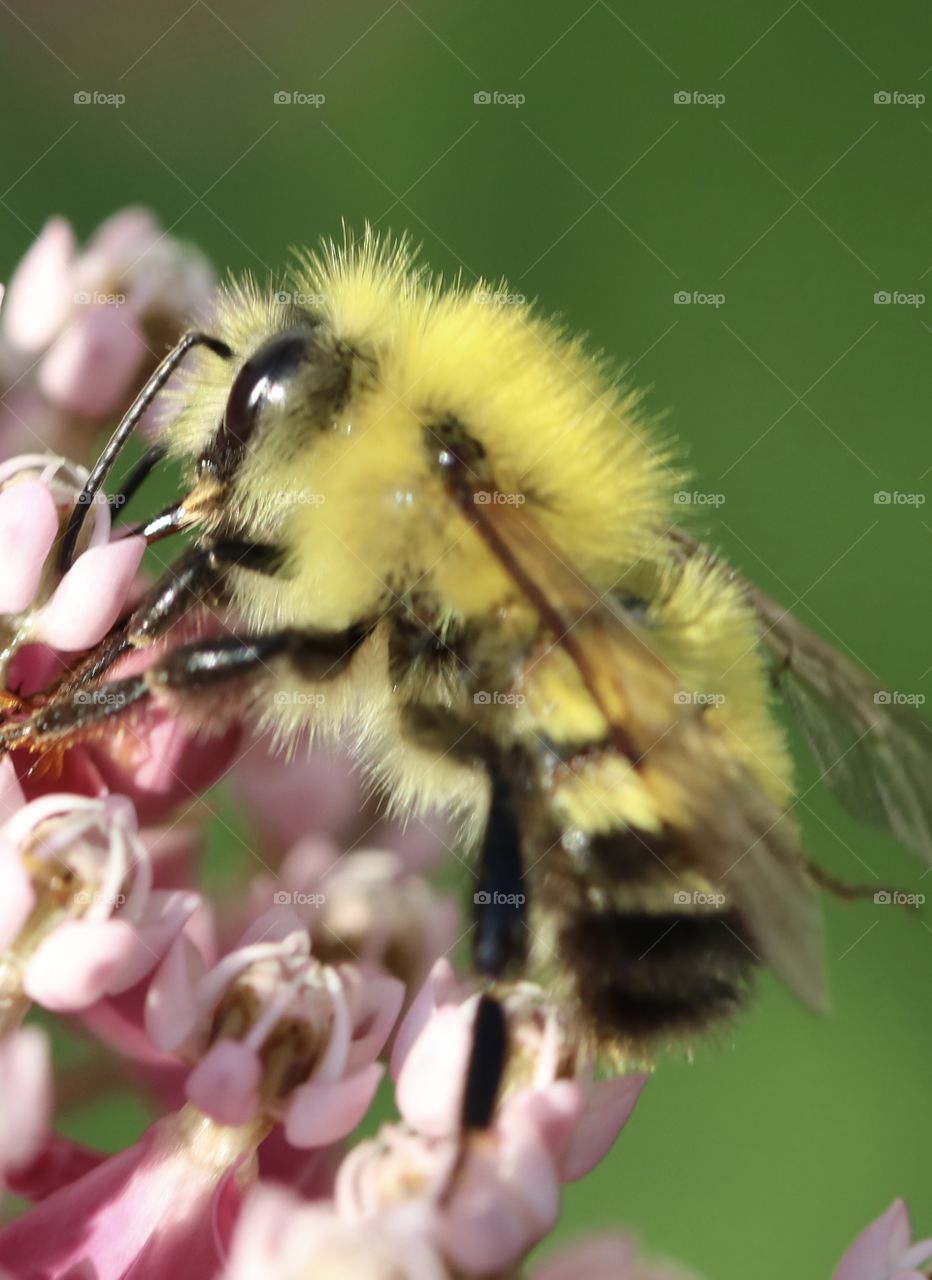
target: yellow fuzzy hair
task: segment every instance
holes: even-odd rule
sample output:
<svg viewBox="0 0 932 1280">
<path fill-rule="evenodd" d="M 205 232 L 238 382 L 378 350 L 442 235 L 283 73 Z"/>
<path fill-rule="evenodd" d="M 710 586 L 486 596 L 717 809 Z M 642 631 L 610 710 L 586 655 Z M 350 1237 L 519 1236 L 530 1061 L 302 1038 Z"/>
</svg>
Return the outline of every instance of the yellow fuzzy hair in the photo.
<svg viewBox="0 0 932 1280">
<path fill-rule="evenodd" d="M 230 499 L 243 532 L 287 548 L 286 576 L 239 575 L 236 604 L 251 626 L 340 629 L 417 592 L 439 603 L 438 629 L 493 617 L 508 608 L 518 631 L 531 627 L 530 611 L 481 540 L 449 500 L 424 445 L 424 430 L 445 417 L 456 418 L 486 450 L 500 492 L 518 494 L 565 559 L 602 592 L 626 586 L 647 600 L 652 642 L 686 691 L 717 696 L 708 716 L 770 797 L 783 800 L 792 782 L 785 743 L 772 717 L 751 611 L 724 573 L 699 559 L 681 567 L 664 561 L 658 534 L 673 522 L 672 494 L 684 482 L 667 446 L 641 411 L 638 394 L 613 380 L 603 362 L 527 306 L 497 304 L 503 286 L 442 284 L 420 270 L 408 246 L 369 233 L 300 259 L 282 294 L 247 281 L 226 287 L 206 327 L 244 360 L 272 335 L 293 323 L 293 298 L 311 299 L 314 310 L 346 345 L 371 357 L 378 377 L 359 388 L 303 455 L 284 449 L 250 449 L 236 474 Z M 474 774 L 400 743 L 397 708 L 376 646 L 355 678 L 329 684 L 320 722 L 349 727 L 402 807 L 444 800 L 468 811 L 480 803 L 484 788 Z M 522 691 L 527 700 L 512 721 L 516 731 L 545 735 L 554 742 L 601 738 L 600 717 L 564 651 L 555 649 L 535 666 Z M 649 801 L 619 759 L 567 784 L 559 798 L 566 820 L 596 831 L 622 819 L 650 829 Z M 167 437 L 173 454 L 194 461 L 220 424 L 230 384 L 230 369 L 208 352 L 199 354 L 175 394 L 181 410 Z M 268 713 L 285 739 L 308 725 L 307 712 L 293 704 Z"/>
</svg>

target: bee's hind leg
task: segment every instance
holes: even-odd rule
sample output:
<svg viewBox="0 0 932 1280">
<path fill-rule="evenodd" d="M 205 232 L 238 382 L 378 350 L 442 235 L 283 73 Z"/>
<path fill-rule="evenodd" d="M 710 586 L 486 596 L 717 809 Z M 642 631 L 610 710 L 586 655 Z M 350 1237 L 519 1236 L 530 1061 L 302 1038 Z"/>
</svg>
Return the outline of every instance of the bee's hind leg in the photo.
<svg viewBox="0 0 932 1280">
<path fill-rule="evenodd" d="M 511 969 L 519 969 L 526 956 L 525 893 L 520 844 L 520 832 L 508 773 L 490 765 L 490 802 L 483 840 L 478 859 L 477 890 L 474 895 L 473 958 L 476 967 L 493 985 Z M 477 1007 L 461 1102 L 459 1136 L 456 1154 L 440 1200 L 445 1203 L 454 1193 L 473 1143 L 492 1126 L 507 1066 L 509 1050 L 507 1020 L 504 1008 L 492 989 L 484 991 Z"/>
<path fill-rule="evenodd" d="M 807 859 L 806 865 L 810 877 L 818 887 L 841 901 L 851 902 L 859 900 L 867 900 L 902 903 L 911 896 L 891 885 L 878 883 L 868 884 L 850 883 L 835 876 L 816 862 Z"/>
<path fill-rule="evenodd" d="M 473 958 L 477 970 L 493 983 L 523 965 L 527 952 L 526 889 L 522 866 L 520 829 L 514 803 L 512 785 L 507 773 L 493 767 L 490 771 L 490 802 L 484 836 L 478 858 L 477 889 L 474 896 Z M 502 1005 L 490 990 L 481 997 L 474 1026 L 473 1039 L 464 1088 L 461 1119 L 462 1132 L 486 1129 L 491 1123 L 507 1062 L 508 1049 L 506 1020 Z"/>
<path fill-rule="evenodd" d="M 474 896 L 474 914 L 473 955 L 476 968 L 485 976 L 498 980 L 509 969 L 521 966 L 526 956 L 527 928 L 525 921 L 526 894 L 522 863 L 519 825 L 512 796 L 512 787 L 507 774 L 494 770 L 490 778 L 491 796 L 483 842 L 479 852 L 477 890 Z"/>
</svg>

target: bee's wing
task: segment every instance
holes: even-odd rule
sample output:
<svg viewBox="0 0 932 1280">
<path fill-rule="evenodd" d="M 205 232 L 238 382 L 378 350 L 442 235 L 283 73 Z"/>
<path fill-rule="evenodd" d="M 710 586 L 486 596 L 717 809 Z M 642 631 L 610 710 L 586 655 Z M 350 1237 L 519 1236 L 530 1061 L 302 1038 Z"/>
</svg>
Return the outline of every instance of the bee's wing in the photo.
<svg viewBox="0 0 932 1280">
<path fill-rule="evenodd" d="M 822 780 L 848 811 L 861 820 L 885 828 L 909 848 L 932 863 L 932 727 L 912 707 L 896 701 L 875 678 L 742 576 L 733 574 L 762 623 L 761 642 L 774 658 L 774 682 L 799 726 L 822 772 Z M 675 540 L 690 553 L 710 554 L 683 534 Z"/>
<path fill-rule="evenodd" d="M 573 661 L 607 723 L 613 743 L 649 783 L 665 821 L 703 874 L 719 885 L 748 928 L 755 953 L 811 1005 L 824 1008 L 820 911 L 792 823 L 767 797 L 705 719 L 700 708 L 677 699 L 678 680 L 657 655 L 637 622 L 589 583 L 560 553 L 537 521 L 518 506 L 494 503 L 476 505 L 454 494 L 496 558 Z"/>
</svg>

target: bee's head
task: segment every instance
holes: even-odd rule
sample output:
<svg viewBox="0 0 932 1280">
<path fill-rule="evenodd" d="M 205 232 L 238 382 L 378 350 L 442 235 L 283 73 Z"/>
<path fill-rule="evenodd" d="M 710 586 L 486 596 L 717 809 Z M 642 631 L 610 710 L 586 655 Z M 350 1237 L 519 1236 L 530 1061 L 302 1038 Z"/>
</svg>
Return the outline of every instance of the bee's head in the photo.
<svg viewBox="0 0 932 1280">
<path fill-rule="evenodd" d="M 331 423 L 348 396 L 352 380 L 354 352 L 335 337 L 324 323 L 311 315 L 265 338 L 250 354 L 241 359 L 230 384 L 220 422 L 197 460 L 198 476 L 209 475 L 224 484 L 231 483 L 250 452 L 273 450 L 288 455 L 306 442 L 308 434 Z"/>
</svg>

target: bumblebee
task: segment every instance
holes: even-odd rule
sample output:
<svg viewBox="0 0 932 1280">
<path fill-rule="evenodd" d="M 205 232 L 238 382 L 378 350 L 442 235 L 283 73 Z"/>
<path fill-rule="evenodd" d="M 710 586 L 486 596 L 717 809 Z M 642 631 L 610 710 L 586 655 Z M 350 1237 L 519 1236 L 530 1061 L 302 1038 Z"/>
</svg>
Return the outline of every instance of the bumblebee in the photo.
<svg viewBox="0 0 932 1280">
<path fill-rule="evenodd" d="M 71 563 L 88 508 L 146 407 L 161 394 L 174 403 L 166 438 L 137 467 L 128 494 L 166 452 L 185 466 L 184 496 L 139 528 L 150 542 L 189 529 L 194 541 L 136 609 L 34 706 L 6 719 L 0 749 L 58 750 L 153 700 L 179 707 L 200 726 L 237 713 L 273 730 L 283 750 L 326 732 L 345 738 L 399 811 L 443 804 L 457 815 L 474 856 L 474 963 L 490 980 L 525 971 L 569 1003 L 584 1038 L 608 1059 L 628 1063 L 729 1017 L 744 1001 L 755 965 L 766 964 L 811 1006 L 825 1003 L 817 890 L 832 883 L 804 854 L 793 817 L 793 763 L 772 704 L 775 687 L 796 711 L 828 784 L 858 816 L 886 827 L 925 856 L 932 854 L 931 731 L 910 709 L 875 698 L 876 682 L 673 524 L 684 475 L 632 391 L 558 327 L 489 283 L 443 285 L 419 268 L 408 247 L 371 235 L 301 257 L 284 292 L 247 281 L 226 287 L 203 330 L 188 334 L 155 372 L 94 468 L 62 538 L 61 565 Z M 162 644 L 177 623 L 214 614 L 224 625 L 183 644 Z M 128 651 L 152 646 L 153 659 L 143 673 L 113 680 L 109 669 Z M 482 1007 L 487 1039 L 501 1041 L 492 1000 Z M 91 686 L 113 696 L 74 699 Z"/>
</svg>

